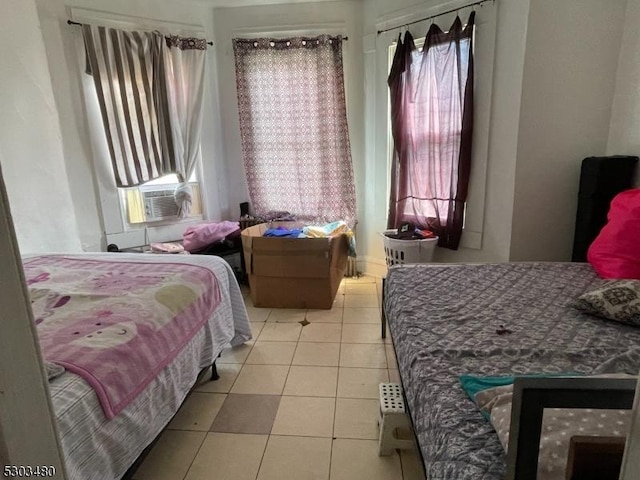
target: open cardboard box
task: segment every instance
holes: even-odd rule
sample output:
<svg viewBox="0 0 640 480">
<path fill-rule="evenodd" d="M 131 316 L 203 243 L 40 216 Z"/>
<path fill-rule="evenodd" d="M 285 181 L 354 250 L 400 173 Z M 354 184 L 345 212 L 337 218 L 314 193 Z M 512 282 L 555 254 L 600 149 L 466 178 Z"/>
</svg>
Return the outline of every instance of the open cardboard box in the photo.
<svg viewBox="0 0 640 480">
<path fill-rule="evenodd" d="M 285 238 L 263 237 L 263 233 L 269 228 L 274 228 L 281 225 L 291 229 L 300 225 L 293 222 L 273 222 L 257 225 L 243 230 L 241 235 L 246 269 L 249 279 L 252 300 L 255 307 L 330 309 L 346 269 L 347 261 L 348 241 L 345 235 L 329 238 Z"/>
</svg>

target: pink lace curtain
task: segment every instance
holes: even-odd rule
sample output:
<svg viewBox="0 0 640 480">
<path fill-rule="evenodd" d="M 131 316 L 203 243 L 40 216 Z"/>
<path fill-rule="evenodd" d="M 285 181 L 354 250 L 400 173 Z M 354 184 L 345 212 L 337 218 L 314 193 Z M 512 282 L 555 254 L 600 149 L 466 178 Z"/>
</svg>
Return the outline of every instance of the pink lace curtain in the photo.
<svg viewBox="0 0 640 480">
<path fill-rule="evenodd" d="M 461 238 L 471 163 L 471 149 L 473 114 L 473 54 L 472 40 L 475 12 L 472 13 L 465 27 L 458 16 L 447 33 L 434 24 L 430 26 L 422 52 L 418 50 L 410 33 L 406 32 L 404 40 L 399 39 L 388 81 L 390 89 L 392 134 L 394 141 L 388 228 L 396 228 L 403 223 L 409 222 L 434 231 L 439 237 L 439 246 L 457 250 Z"/>
<path fill-rule="evenodd" d="M 323 35 L 315 38 L 298 37 L 285 39 L 234 39 L 237 89 L 243 157 L 250 197 L 254 210 L 258 215 L 273 211 L 289 211 L 304 222 L 321 223 L 344 219 L 353 228 L 355 221 L 355 192 L 346 113 L 342 55 L 342 38 Z"/>
</svg>

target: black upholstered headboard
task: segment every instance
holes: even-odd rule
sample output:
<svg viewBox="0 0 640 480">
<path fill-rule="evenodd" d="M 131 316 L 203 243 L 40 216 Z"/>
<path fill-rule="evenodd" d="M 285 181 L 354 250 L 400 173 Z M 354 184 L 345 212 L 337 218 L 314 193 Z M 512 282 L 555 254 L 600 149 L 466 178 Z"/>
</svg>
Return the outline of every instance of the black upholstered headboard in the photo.
<svg viewBox="0 0 640 480">
<path fill-rule="evenodd" d="M 590 245 L 607 221 L 607 215 L 611 201 L 616 194 L 633 187 L 634 178 L 638 157 L 632 156 L 610 156 L 606 157 L 588 157 L 583 160 L 581 170 L 572 259 L 575 262 L 584 262 Z"/>
</svg>

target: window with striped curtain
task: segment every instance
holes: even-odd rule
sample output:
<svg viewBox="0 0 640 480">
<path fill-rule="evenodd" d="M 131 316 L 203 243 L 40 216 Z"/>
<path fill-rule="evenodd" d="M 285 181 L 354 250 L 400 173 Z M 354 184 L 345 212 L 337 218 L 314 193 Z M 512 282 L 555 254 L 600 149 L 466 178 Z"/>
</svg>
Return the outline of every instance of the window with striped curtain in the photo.
<svg viewBox="0 0 640 480">
<path fill-rule="evenodd" d="M 164 36 L 156 32 L 145 32 L 127 31 L 86 24 L 82 26 L 87 58 L 87 64 L 94 81 L 116 184 L 119 188 L 136 186 L 175 171 L 172 150 L 172 139 L 166 105 L 167 100 L 161 53 Z"/>
<path fill-rule="evenodd" d="M 200 157 L 200 134 L 201 130 L 206 40 L 191 37 L 165 36 L 157 32 L 128 31 L 99 26 L 83 24 L 87 71 L 92 77 L 114 178 L 126 221 L 131 225 L 143 223 L 172 221 L 203 215 L 200 187 L 196 177 L 196 165 Z"/>
</svg>

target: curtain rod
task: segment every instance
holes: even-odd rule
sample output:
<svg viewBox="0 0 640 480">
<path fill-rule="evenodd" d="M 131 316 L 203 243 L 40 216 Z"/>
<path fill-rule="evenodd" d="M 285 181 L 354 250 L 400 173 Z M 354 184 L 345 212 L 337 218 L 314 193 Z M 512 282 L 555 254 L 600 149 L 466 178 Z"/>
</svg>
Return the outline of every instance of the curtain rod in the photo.
<svg viewBox="0 0 640 480">
<path fill-rule="evenodd" d="M 76 25 L 83 26 L 83 23 L 78 22 L 68 19 L 67 22 L 68 25 Z M 210 41 L 206 43 L 209 45 L 213 45 L 213 42 Z"/>
<path fill-rule="evenodd" d="M 238 38 L 238 40 L 250 42 L 253 41 L 254 41 L 258 38 Z M 348 41 L 349 39 L 349 37 L 347 36 L 343 36 L 341 39 L 344 41 Z M 281 40 L 281 39 L 273 39 L 276 40 Z M 483 0 L 486 1 L 490 1 L 488 0 Z M 286 40 L 287 39 L 283 39 L 282 40 Z M 265 37 L 268 38 L 270 37 Z"/>
<path fill-rule="evenodd" d="M 474 2 L 437 14 L 410 22 L 386 29 L 378 30 L 377 33 L 379 35 L 386 32 L 400 28 L 408 26 L 435 18 L 455 12 L 465 8 L 481 5 L 490 1 L 495 3 L 495 0 L 479 0 Z"/>
</svg>

